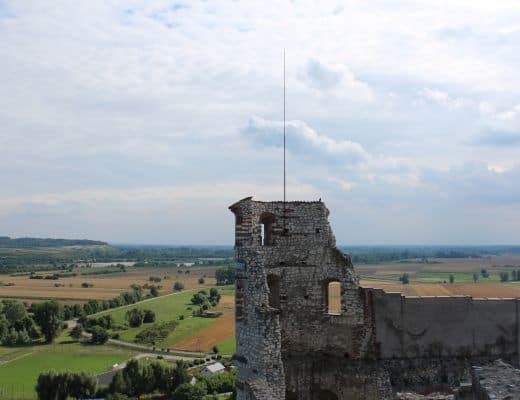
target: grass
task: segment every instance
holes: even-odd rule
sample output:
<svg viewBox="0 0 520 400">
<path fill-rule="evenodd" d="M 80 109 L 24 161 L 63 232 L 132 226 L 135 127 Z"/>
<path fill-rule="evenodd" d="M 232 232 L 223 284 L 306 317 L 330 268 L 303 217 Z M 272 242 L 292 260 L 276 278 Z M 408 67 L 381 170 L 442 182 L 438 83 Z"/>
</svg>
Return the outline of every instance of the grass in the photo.
<svg viewBox="0 0 520 400">
<path fill-rule="evenodd" d="M 153 310 L 156 315 L 156 323 L 167 322 L 174 320 L 179 323 L 175 330 L 170 333 L 163 341 L 156 343 L 156 347 L 161 348 L 174 347 L 174 344 L 191 336 L 203 329 L 212 325 L 217 320 L 212 318 L 192 317 L 192 311 L 188 308 L 197 309 L 190 302 L 191 297 L 199 290 L 189 290 L 159 297 L 124 307 L 113 310 L 109 310 L 96 314 L 96 316 L 108 314 L 112 316 L 116 324 L 126 324 L 125 316 L 127 311 L 133 308 Z M 139 327 L 112 331 L 119 333 L 121 341 L 133 342 L 137 334 L 153 324 L 144 324 Z M 223 287 L 218 290 L 223 294 L 233 292 L 233 287 Z M 180 315 L 184 315 L 184 320 L 179 319 Z"/>
<path fill-rule="evenodd" d="M 96 374 L 109 370 L 116 363 L 120 363 L 135 355 L 135 352 L 107 345 L 87 345 L 72 341 L 65 333 L 56 340 L 55 344 L 13 348 L 5 347 L 0 347 L 0 358 L 7 362 L 0 365 L 0 399 L 36 399 L 36 394 L 34 389 L 38 375 L 42 372 L 50 370 L 76 372 L 81 371 Z"/>
<path fill-rule="evenodd" d="M 217 345 L 221 354 L 228 355 L 233 355 L 236 351 L 236 340 L 235 336 L 233 336 L 229 338 L 222 342 Z"/>
</svg>

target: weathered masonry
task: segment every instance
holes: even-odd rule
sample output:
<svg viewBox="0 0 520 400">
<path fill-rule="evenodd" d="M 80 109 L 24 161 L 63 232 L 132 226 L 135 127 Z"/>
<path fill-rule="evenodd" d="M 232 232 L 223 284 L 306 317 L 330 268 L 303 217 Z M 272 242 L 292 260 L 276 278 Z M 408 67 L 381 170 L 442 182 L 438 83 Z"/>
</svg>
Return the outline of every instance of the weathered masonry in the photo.
<svg viewBox="0 0 520 400">
<path fill-rule="evenodd" d="M 329 212 L 323 202 L 258 202 L 249 197 L 229 206 L 236 218 L 235 251 L 237 269 L 236 302 L 237 351 L 234 359 L 238 367 L 237 392 L 238 400 L 391 399 L 393 389 L 455 384 L 467 371 L 469 365 L 500 357 L 516 363 L 520 344 L 519 325 L 520 310 L 518 299 L 474 299 L 470 297 L 408 297 L 380 290 L 360 287 L 350 257 L 337 249 L 334 236 L 328 221 Z"/>
</svg>

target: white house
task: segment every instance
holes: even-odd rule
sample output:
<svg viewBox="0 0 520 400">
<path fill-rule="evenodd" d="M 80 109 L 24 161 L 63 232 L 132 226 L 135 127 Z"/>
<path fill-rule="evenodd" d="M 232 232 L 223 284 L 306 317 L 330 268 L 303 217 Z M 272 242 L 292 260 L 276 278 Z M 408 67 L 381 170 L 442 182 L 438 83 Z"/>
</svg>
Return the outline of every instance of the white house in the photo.
<svg viewBox="0 0 520 400">
<path fill-rule="evenodd" d="M 211 375 L 223 372 L 225 369 L 224 365 L 219 362 L 216 362 L 216 363 L 206 366 L 201 372 L 202 375 Z"/>
</svg>

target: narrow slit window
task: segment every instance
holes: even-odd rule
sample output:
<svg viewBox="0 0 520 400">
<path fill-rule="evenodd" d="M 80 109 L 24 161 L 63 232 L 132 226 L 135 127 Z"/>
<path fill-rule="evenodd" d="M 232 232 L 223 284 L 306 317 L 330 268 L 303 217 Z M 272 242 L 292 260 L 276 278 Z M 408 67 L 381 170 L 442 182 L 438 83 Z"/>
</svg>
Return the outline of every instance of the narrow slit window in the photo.
<svg viewBox="0 0 520 400">
<path fill-rule="evenodd" d="M 336 281 L 332 281 L 327 284 L 326 291 L 326 299 L 327 313 L 333 315 L 337 315 L 341 314 L 341 283 Z"/>
<path fill-rule="evenodd" d="M 276 275 L 271 274 L 267 276 L 267 280 L 269 292 L 269 304 L 271 307 L 279 309 L 280 307 L 280 277 Z"/>
<path fill-rule="evenodd" d="M 269 213 L 264 213 L 260 219 L 260 237 L 261 245 L 264 246 L 273 245 L 273 230 L 274 216 Z"/>
</svg>

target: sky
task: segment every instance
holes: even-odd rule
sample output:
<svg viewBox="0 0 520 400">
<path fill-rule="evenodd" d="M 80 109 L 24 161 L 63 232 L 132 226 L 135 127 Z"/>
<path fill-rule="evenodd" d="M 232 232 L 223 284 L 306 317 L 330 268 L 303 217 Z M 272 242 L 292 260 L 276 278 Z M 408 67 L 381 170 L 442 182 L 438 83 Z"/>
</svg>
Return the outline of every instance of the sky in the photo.
<svg viewBox="0 0 520 400">
<path fill-rule="evenodd" d="M 287 200 L 324 200 L 331 212 L 330 220 L 339 244 L 519 244 L 520 227 L 520 3 L 516 0 L 495 2 L 472 0 L 386 1 L 268 1 L 56 0 L 49 2 L 22 0 L 0 0 L 0 235 L 98 239 L 116 243 L 185 244 L 233 244 L 233 218 L 227 207 L 247 195 L 263 201 L 282 199 L 283 54 L 286 50 L 287 130 Z"/>
</svg>

